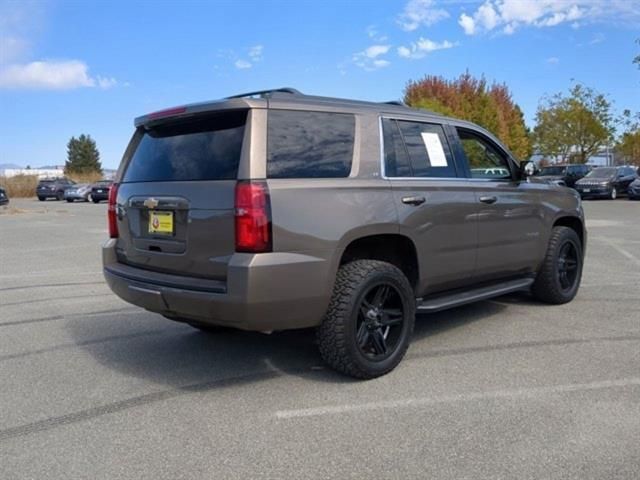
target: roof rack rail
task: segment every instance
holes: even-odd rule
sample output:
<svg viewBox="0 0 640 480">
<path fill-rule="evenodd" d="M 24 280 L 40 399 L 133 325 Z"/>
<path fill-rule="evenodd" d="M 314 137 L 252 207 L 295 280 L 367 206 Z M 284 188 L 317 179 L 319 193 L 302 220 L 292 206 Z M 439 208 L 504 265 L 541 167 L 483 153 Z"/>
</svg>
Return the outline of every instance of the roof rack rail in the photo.
<svg viewBox="0 0 640 480">
<path fill-rule="evenodd" d="M 394 100 L 392 101 L 382 102 L 382 103 L 391 105 L 406 106 L 408 106 L 402 101 L 398 100 Z"/>
<path fill-rule="evenodd" d="M 227 99 L 240 98 L 253 97 L 258 96 L 263 97 L 267 97 L 275 93 L 285 93 L 293 95 L 304 95 L 296 89 L 288 87 L 284 87 L 275 89 L 250 92 L 226 97 Z"/>
</svg>

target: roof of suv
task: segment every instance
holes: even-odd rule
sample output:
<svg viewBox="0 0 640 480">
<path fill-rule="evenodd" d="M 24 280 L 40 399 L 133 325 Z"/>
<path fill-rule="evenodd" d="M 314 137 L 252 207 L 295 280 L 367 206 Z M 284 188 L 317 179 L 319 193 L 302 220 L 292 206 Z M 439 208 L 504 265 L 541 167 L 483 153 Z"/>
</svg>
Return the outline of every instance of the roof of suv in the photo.
<svg viewBox="0 0 640 480">
<path fill-rule="evenodd" d="M 275 89 L 250 92 L 216 100 L 175 107 L 155 112 L 135 118 L 134 123 L 136 127 L 149 126 L 172 119 L 186 118 L 206 112 L 221 110 L 227 110 L 257 108 L 303 109 L 312 107 L 317 110 L 341 110 L 352 113 L 372 113 L 382 115 L 401 116 L 434 122 L 450 123 L 460 127 L 481 131 L 506 150 L 515 160 L 515 157 L 504 144 L 497 139 L 492 133 L 474 123 L 442 115 L 428 110 L 413 108 L 399 101 L 381 102 L 376 102 L 308 95 L 304 94 L 294 88 L 284 87 Z"/>
<path fill-rule="evenodd" d="M 444 119 L 455 120 L 430 111 L 412 108 L 399 101 L 376 102 L 308 95 L 304 94 L 293 88 L 286 87 L 276 89 L 244 93 L 217 100 L 191 104 L 159 111 L 135 118 L 135 125 L 139 126 L 155 122 L 153 121 L 173 117 L 179 117 L 214 110 L 223 109 L 262 108 L 269 106 L 281 107 L 287 105 L 329 107 L 345 109 L 356 111 L 366 111 L 380 113 L 425 115 Z"/>
</svg>

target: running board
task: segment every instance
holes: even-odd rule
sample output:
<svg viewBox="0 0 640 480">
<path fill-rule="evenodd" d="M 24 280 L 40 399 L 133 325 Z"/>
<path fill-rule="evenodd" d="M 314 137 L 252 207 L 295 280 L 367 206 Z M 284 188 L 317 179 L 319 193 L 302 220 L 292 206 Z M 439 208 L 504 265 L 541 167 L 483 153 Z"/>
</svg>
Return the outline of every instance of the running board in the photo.
<svg viewBox="0 0 640 480">
<path fill-rule="evenodd" d="M 417 304 L 416 308 L 418 313 L 431 313 L 450 308 L 487 299 L 517 291 L 527 290 L 534 282 L 534 278 L 523 278 L 499 283 L 470 290 L 448 294 L 438 295 L 431 298 L 421 299 L 417 299 Z"/>
</svg>

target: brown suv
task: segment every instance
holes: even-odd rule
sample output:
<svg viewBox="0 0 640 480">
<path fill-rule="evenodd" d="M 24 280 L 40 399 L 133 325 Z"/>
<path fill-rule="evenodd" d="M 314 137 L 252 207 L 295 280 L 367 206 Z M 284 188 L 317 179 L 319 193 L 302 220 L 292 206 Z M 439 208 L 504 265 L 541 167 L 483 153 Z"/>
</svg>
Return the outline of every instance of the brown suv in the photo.
<svg viewBox="0 0 640 480">
<path fill-rule="evenodd" d="M 262 331 L 317 327 L 319 349 L 324 360 L 337 370 L 356 377 L 371 378 L 387 373 L 401 361 L 411 338 L 416 312 L 431 312 L 519 290 L 529 290 L 543 302 L 559 304 L 573 300 L 580 283 L 586 238 L 581 200 L 575 192 L 560 186 L 528 182 L 531 164 L 522 167 L 493 135 L 473 124 L 392 103 L 373 103 L 303 95 L 292 89 L 278 89 L 161 111 L 135 119 L 136 129 L 112 187 L 108 207 L 110 239 L 103 246 L 104 275 L 112 290 L 126 301 L 203 330 L 223 326 Z"/>
</svg>

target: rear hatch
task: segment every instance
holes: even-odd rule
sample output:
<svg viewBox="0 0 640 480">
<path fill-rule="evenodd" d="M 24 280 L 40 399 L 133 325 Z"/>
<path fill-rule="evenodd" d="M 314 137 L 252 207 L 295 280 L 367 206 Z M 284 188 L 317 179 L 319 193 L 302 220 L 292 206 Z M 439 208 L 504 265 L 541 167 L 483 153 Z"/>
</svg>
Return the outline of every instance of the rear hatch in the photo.
<svg viewBox="0 0 640 480">
<path fill-rule="evenodd" d="M 162 273 L 219 280 L 226 280 L 228 262 L 235 249 L 234 218 L 234 195 L 248 110 L 236 110 L 178 120 L 169 120 L 149 127 L 138 127 L 124 160 L 124 168 L 117 194 L 120 212 L 118 223 L 119 234 L 118 256 L 121 263 Z"/>
<path fill-rule="evenodd" d="M 55 182 L 51 180 L 41 180 L 38 184 L 36 189 L 38 194 L 48 194 L 55 193 L 56 188 Z"/>
</svg>

